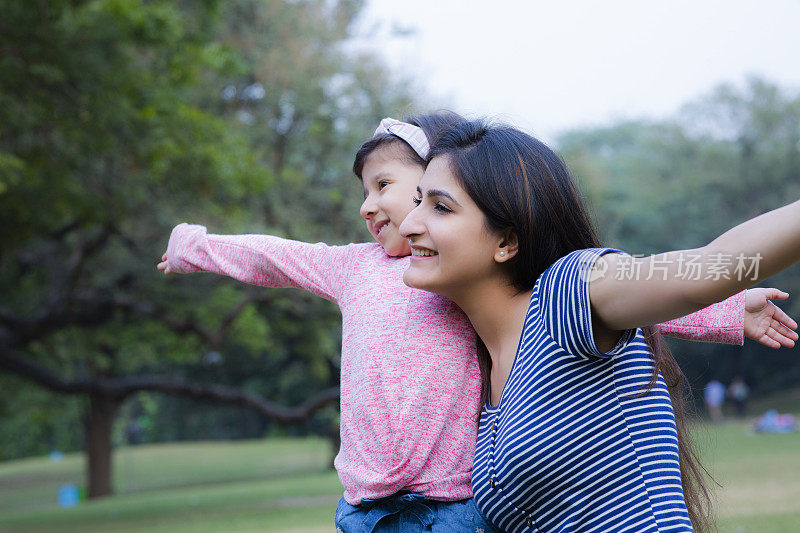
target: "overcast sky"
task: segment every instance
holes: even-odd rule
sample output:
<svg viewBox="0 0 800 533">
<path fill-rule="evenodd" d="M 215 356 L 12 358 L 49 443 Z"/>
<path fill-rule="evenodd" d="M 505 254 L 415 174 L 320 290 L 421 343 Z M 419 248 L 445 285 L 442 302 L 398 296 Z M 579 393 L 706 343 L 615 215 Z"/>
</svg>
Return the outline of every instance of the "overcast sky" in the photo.
<svg viewBox="0 0 800 533">
<path fill-rule="evenodd" d="M 603 124 L 624 118 L 670 116 L 681 104 L 709 92 L 720 81 L 742 84 L 748 74 L 760 75 L 788 89 L 800 89 L 800 0 L 670 0 L 541 1 L 483 0 L 370 0 L 359 30 L 364 44 L 383 51 L 390 64 L 414 76 L 436 101 L 448 103 L 457 111 L 468 114 L 498 116 L 552 142 L 557 133 L 571 127 Z M 416 30 L 408 37 L 391 37 L 392 28 Z"/>
</svg>

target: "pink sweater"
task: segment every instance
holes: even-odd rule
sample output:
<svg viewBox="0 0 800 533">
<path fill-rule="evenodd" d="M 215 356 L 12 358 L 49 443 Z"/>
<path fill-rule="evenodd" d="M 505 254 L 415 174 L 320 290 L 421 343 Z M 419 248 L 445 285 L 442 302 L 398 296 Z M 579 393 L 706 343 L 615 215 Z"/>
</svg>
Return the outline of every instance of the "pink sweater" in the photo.
<svg viewBox="0 0 800 533">
<path fill-rule="evenodd" d="M 410 258 L 389 257 L 377 243 L 330 246 L 322 243 L 312 244 L 263 235 L 208 235 L 204 226 L 181 224 L 172 231 L 167 252 L 170 268 L 177 272 L 207 271 L 227 275 L 259 286 L 301 288 L 339 304 L 343 319 L 341 368 L 341 446 L 334 463 L 345 490 L 344 499 L 355 506 L 364 498 L 379 498 L 404 489 L 423 494 L 432 499 L 455 500 L 471 498 L 471 473 L 476 437 L 480 382 L 473 329 L 464 313 L 453 303 L 441 296 L 405 286 L 401 280 Z M 660 326 L 664 333 L 696 340 L 743 343 L 744 292 L 710 308 Z"/>
</svg>

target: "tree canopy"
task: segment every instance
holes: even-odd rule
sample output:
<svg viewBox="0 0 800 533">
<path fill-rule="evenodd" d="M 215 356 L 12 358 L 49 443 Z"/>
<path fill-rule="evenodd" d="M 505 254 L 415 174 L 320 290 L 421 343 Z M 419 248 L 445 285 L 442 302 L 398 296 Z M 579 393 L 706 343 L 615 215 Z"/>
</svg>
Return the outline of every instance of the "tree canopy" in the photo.
<svg viewBox="0 0 800 533">
<path fill-rule="evenodd" d="M 90 460 L 93 438 L 109 439 L 121 401 L 139 390 L 153 390 L 247 406 L 272 420 L 299 423 L 312 413 L 288 407 L 316 410 L 336 399 L 340 329 L 338 312 L 332 304 L 295 291 L 265 291 L 211 276 L 164 280 L 154 265 L 164 251 L 171 227 L 182 220 L 205 224 L 218 233 L 267 232 L 300 239 L 363 240 L 366 234 L 356 212 L 361 190 L 349 169 L 356 148 L 379 119 L 407 108 L 411 100 L 403 82 L 391 84 L 379 59 L 370 53 L 350 51 L 347 45 L 363 3 L 354 0 L 326 1 L 239 0 L 231 2 L 202 1 L 60 0 L 45 3 L 3 2 L 0 8 L 0 258 L 0 360 L 5 368 L 58 392 L 86 394 L 77 404 L 38 412 L 55 428 L 64 428 L 60 418 L 84 409 Z M 45 440 L 39 431 L 0 439 L 0 456 L 9 457 L 76 443 L 75 432 L 53 429 Z M 2 412 L 13 419 L 29 408 L 16 397 L 4 399 Z M 41 396 L 8 376 L 0 376 L 13 391 L 29 398 Z M 316 424 L 327 433 L 335 415 L 331 407 Z M 152 412 L 144 401 L 135 412 Z"/>
<path fill-rule="evenodd" d="M 634 254 L 648 254 L 703 246 L 734 225 L 800 197 L 800 93 L 788 91 L 755 77 L 740 85 L 725 84 L 685 105 L 674 118 L 660 121 L 629 121 L 602 128 L 576 130 L 563 135 L 558 144 L 588 198 L 605 243 Z M 749 340 L 743 348 L 675 341 L 674 351 L 691 382 L 698 387 L 713 377 L 726 380 L 741 372 L 757 392 L 768 392 L 800 383 L 800 369 L 791 350 L 773 351 Z M 776 286 L 796 297 L 800 288 L 800 273 L 793 268 L 767 281 L 765 286 Z M 791 300 L 778 304 L 796 318 L 800 308 Z"/>
</svg>

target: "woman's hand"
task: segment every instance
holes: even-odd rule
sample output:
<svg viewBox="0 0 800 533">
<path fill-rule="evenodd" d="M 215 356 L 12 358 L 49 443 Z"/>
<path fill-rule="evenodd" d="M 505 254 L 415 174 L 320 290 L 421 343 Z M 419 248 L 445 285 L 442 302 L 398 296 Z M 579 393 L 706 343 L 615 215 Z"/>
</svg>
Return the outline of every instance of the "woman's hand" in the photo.
<svg viewBox="0 0 800 533">
<path fill-rule="evenodd" d="M 162 262 L 157 264 L 157 269 L 163 271 L 166 276 L 174 272 L 170 268 L 169 264 L 167 260 L 167 255 L 165 252 L 162 257 Z M 788 293 L 787 296 L 788 298 Z M 746 325 L 746 320 L 745 323 Z"/>
<path fill-rule="evenodd" d="M 788 293 L 772 288 L 755 288 L 746 290 L 745 305 L 744 332 L 747 337 L 776 350 L 782 346 L 789 348 L 793 347 L 798 338 L 798 333 L 794 331 L 799 325 L 769 300 L 773 299 L 784 300 L 790 297 Z"/>
</svg>

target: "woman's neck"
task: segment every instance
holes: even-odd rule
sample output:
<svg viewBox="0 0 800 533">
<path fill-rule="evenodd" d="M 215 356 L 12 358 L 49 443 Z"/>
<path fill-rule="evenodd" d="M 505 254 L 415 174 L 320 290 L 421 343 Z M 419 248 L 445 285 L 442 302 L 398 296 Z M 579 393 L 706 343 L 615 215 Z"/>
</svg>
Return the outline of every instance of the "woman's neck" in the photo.
<svg viewBox="0 0 800 533">
<path fill-rule="evenodd" d="M 512 362 L 516 351 L 529 304 L 532 291 L 519 292 L 514 288 L 505 283 L 487 281 L 486 283 L 473 285 L 469 291 L 452 299 L 465 312 L 478 335 L 484 343 L 494 363 L 500 362 L 495 358 L 506 358 L 510 355 Z"/>
</svg>

